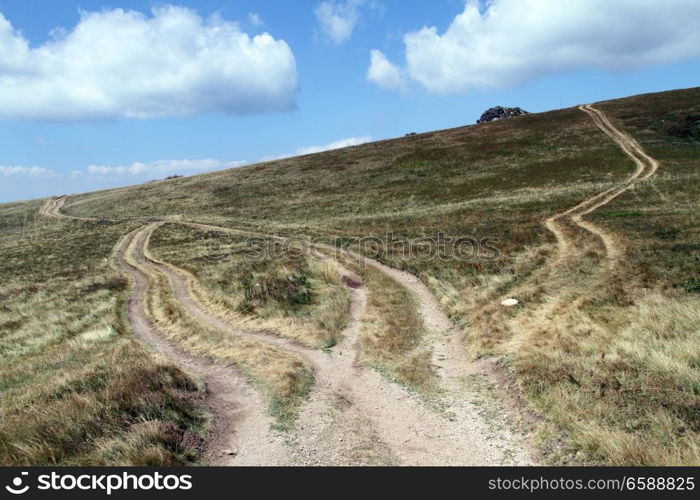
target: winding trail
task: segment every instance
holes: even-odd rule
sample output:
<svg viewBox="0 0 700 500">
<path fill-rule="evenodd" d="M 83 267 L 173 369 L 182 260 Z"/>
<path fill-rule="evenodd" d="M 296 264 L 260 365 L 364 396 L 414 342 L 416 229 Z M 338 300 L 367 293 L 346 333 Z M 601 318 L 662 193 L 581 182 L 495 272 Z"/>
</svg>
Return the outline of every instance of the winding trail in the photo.
<svg viewBox="0 0 700 500">
<path fill-rule="evenodd" d="M 389 382 L 377 372 L 359 364 L 361 322 L 365 311 L 368 292 L 363 288 L 351 288 L 352 298 L 349 324 L 343 332 L 342 339 L 329 354 L 303 346 L 289 340 L 254 331 L 243 333 L 264 340 L 271 340 L 279 347 L 299 355 L 313 366 L 316 383 L 308 403 L 301 411 L 299 422 L 302 428 L 294 438 L 299 463 L 347 465 L 356 463 L 418 465 L 500 465 L 506 463 L 522 464 L 531 463 L 530 457 L 514 436 L 504 429 L 495 432 L 469 399 L 450 400 L 446 412 L 429 407 L 415 395 L 398 385 Z M 150 262 L 140 253 L 140 264 L 154 266 L 169 277 L 174 285 L 178 299 L 186 310 L 204 324 L 236 335 L 242 333 L 240 329 L 222 320 L 197 302 L 183 276 L 171 266 Z M 433 330 L 443 336 L 455 330 L 426 287 L 414 276 L 371 260 L 370 265 L 378 266 L 421 294 L 421 309 Z M 204 230 L 250 235 L 243 231 L 196 223 L 183 223 Z M 342 275 L 352 274 L 343 265 L 335 261 Z M 456 381 L 447 389 L 458 390 Z M 152 224 L 151 231 L 160 224 Z"/>
<path fill-rule="evenodd" d="M 345 256 L 373 267 L 393 279 L 412 293 L 418 303 L 445 395 L 443 408 L 433 408 L 399 385 L 389 382 L 374 370 L 362 366 L 358 360 L 360 330 L 369 292 L 361 287 L 352 289 L 350 320 L 341 340 L 331 352 L 322 352 L 276 334 L 241 328 L 222 319 L 199 302 L 190 288 L 186 275 L 172 265 L 155 260 L 147 254 L 149 239 L 154 230 L 166 223 L 182 224 L 205 230 L 246 234 L 251 232 L 192 222 L 162 220 L 144 226 L 126 236 L 117 250 L 117 266 L 130 276 L 135 285 L 127 314 L 135 333 L 161 354 L 201 377 L 210 389 L 209 405 L 216 416 L 213 437 L 204 458 L 214 464 L 335 464 L 472 465 L 529 464 L 533 462 L 527 446 L 522 439 L 503 427 L 494 431 L 485 417 L 478 412 L 469 389 L 465 387 L 465 378 L 477 371 L 464 350 L 462 331 L 453 324 L 427 286 L 416 276 L 347 250 L 341 250 Z M 200 323 L 235 335 L 264 341 L 284 351 L 296 354 L 312 367 L 316 383 L 308 402 L 300 412 L 298 427 L 285 442 L 270 430 L 271 422 L 260 395 L 232 368 L 219 365 L 206 358 L 192 356 L 160 335 L 144 314 L 144 301 L 150 284 L 144 268 L 168 276 L 176 298 L 186 311 Z M 617 129 L 600 110 L 588 105 L 579 108 L 636 163 L 636 171 L 623 182 L 547 219 L 545 223 L 558 240 L 558 261 L 573 254 L 574 239 L 563 229 L 563 222 L 569 222 L 601 239 L 610 265 L 624 256 L 624 246 L 610 233 L 583 218 L 654 174 L 660 166 L 633 138 Z M 66 216 L 60 212 L 67 198 L 49 199 L 40 212 L 49 217 L 93 221 L 101 219 Z M 336 247 L 317 245 L 323 255 L 339 251 Z M 237 455 L 225 455 L 224 450 L 238 449 Z M 335 259 L 341 273 L 350 273 Z M 136 265 L 128 263 L 127 255 L 132 257 Z"/>
<path fill-rule="evenodd" d="M 348 256 L 361 259 L 387 274 L 416 295 L 426 327 L 434 337 L 436 354 L 447 362 L 441 370 L 446 389 L 460 393 L 447 395 L 443 409 L 428 405 L 416 395 L 359 363 L 361 325 L 367 302 L 367 291 L 363 288 L 352 288 L 350 320 L 341 340 L 329 354 L 268 332 L 246 330 L 221 319 L 197 301 L 184 274 L 174 266 L 153 260 L 148 253 L 148 241 L 154 230 L 166 223 L 183 224 L 206 230 L 246 234 L 242 231 L 192 222 L 160 221 L 145 225 L 125 237 L 116 253 L 117 267 L 130 276 L 135 285 L 128 309 L 128 320 L 136 335 L 152 346 L 155 351 L 202 378 L 210 389 L 208 405 L 215 416 L 215 425 L 203 458 L 217 465 L 323 464 L 344 465 L 360 464 L 411 465 L 521 465 L 533 463 L 528 447 L 505 428 L 496 428 L 479 411 L 474 394 L 464 394 L 461 378 L 473 372 L 461 346 L 461 334 L 452 324 L 428 289 L 417 277 L 350 252 Z M 233 369 L 185 352 L 158 332 L 145 315 L 144 307 L 149 281 L 145 269 L 161 273 L 169 278 L 177 300 L 190 315 L 203 324 L 236 335 L 262 340 L 284 350 L 298 355 L 312 367 L 316 384 L 299 416 L 299 423 L 286 444 L 270 430 L 271 423 L 260 395 Z M 41 213 L 52 217 L 78 219 L 60 214 L 65 197 L 46 204 Z M 338 262 L 334 261 L 342 274 L 351 273 Z M 228 455 L 227 450 L 236 450 L 236 455 Z"/>
<path fill-rule="evenodd" d="M 66 195 L 53 199 L 48 199 L 40 209 L 40 214 L 48 217 L 60 219 L 65 219 L 87 221 L 94 221 L 92 222 L 107 220 L 109 219 L 88 218 L 80 217 L 75 217 L 63 214 L 60 211 L 67 199 Z"/>
<path fill-rule="evenodd" d="M 115 252 L 116 266 L 131 278 L 133 289 L 127 308 L 128 321 L 135 335 L 143 340 L 156 352 L 197 376 L 205 382 L 208 390 L 207 405 L 214 417 L 213 425 L 203 457 L 208 463 L 215 465 L 285 465 L 290 460 L 281 436 L 271 433 L 272 419 L 266 414 L 266 406 L 259 395 L 234 368 L 218 364 L 206 358 L 191 355 L 160 333 L 150 321 L 145 312 L 145 303 L 149 285 L 148 277 L 141 269 L 129 263 L 129 255 L 136 255 L 136 260 L 141 260 L 141 251 L 152 228 L 148 226 L 129 233 L 120 243 Z"/>
<path fill-rule="evenodd" d="M 588 114 L 598 128 L 615 142 L 634 162 L 637 167 L 631 176 L 620 184 L 587 199 L 563 212 L 546 219 L 545 226 L 554 234 L 558 244 L 559 254 L 557 261 L 559 262 L 571 254 L 572 243 L 566 232 L 561 229 L 560 224 L 561 219 L 567 218 L 576 226 L 598 237 L 604 244 L 609 265 L 612 265 L 624 255 L 624 248 L 610 232 L 590 222 L 583 219 L 583 217 L 604 206 L 639 183 L 651 177 L 658 169 L 659 163 L 647 154 L 634 138 L 616 128 L 602 112 L 591 105 L 583 105 L 578 108 Z"/>
</svg>

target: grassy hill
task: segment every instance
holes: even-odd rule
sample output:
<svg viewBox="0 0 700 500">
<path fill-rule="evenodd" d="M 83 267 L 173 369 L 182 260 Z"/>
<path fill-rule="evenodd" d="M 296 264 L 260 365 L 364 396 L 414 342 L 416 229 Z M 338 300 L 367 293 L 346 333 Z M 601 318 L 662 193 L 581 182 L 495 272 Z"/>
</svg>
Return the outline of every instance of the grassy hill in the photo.
<svg viewBox="0 0 700 500">
<path fill-rule="evenodd" d="M 374 143 L 214 173 L 70 197 L 62 212 L 70 216 L 114 219 L 110 221 L 53 220 L 38 215 L 42 200 L 0 205 L 0 317 L 1 401 L 0 464 L 183 464 L 198 460 L 196 438 L 210 424 L 199 403 L 205 388 L 171 363 L 154 357 L 131 336 L 123 315 L 129 284 L 111 264 L 112 250 L 125 234 L 143 225 L 139 218 L 174 217 L 259 233 L 319 239 L 332 245 L 342 245 L 420 276 L 464 333 L 464 347 L 474 358 L 497 355 L 508 369 L 530 407 L 545 418 L 538 429 L 548 460 L 627 464 L 700 464 L 700 224 L 700 89 L 688 89 L 597 103 L 617 128 L 633 136 L 662 166 L 652 177 L 585 217 L 617 238 L 625 258 L 608 268 L 602 241 L 572 225 L 566 230 L 576 244 L 566 259 L 557 259 L 556 240 L 543 221 L 627 179 L 635 165 L 580 109 L 572 108 Z M 201 283 L 201 293 L 210 303 L 257 328 L 273 327 L 311 345 L 332 346 L 348 304 L 334 275 L 307 260 L 246 259 L 244 240 L 167 224 L 155 231 L 151 243 L 154 256 L 187 270 Z M 420 319 L 404 289 L 369 269 L 360 269 L 370 294 L 368 317 L 362 336 L 362 360 L 393 379 L 431 397 L 435 376 Z M 212 345 L 208 353 L 239 365 L 266 394 L 282 426 L 293 425 L 295 409 L 309 387 L 303 368 L 271 354 L 232 346 L 226 350 Z M 450 246 L 439 244 L 435 255 L 424 255 L 427 238 L 486 242 L 494 251 L 478 251 L 460 259 L 450 258 Z M 173 338 L 188 344 L 170 298 L 153 301 L 152 315 L 171 327 Z M 504 297 L 516 297 L 522 305 L 507 310 L 499 305 Z M 226 253 L 226 259 L 209 258 L 211 253 Z"/>
</svg>

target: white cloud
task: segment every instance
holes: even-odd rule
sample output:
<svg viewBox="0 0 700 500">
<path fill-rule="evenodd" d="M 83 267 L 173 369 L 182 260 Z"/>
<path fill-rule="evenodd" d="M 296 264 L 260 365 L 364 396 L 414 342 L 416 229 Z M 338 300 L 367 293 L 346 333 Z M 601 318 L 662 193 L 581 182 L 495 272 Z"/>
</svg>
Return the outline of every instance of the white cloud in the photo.
<svg viewBox="0 0 700 500">
<path fill-rule="evenodd" d="M 251 25 L 252 25 L 256 27 L 262 26 L 264 23 L 261 17 L 258 13 L 252 12 L 251 11 L 248 15 L 248 19 Z"/>
<path fill-rule="evenodd" d="M 167 6 L 154 9 L 151 15 L 120 9 L 81 13 L 81 21 L 71 31 L 53 30 L 51 40 L 34 48 L 0 12 L 0 118 L 42 119 L 145 118 L 212 112 L 241 114 L 293 110 L 298 89 L 298 79 L 294 55 L 288 45 L 266 33 L 252 37 L 241 31 L 239 25 L 214 16 L 206 20 L 189 8 Z"/>
<path fill-rule="evenodd" d="M 371 50 L 371 62 L 366 76 L 368 81 L 374 82 L 379 86 L 386 89 L 403 90 L 406 84 L 402 70 L 397 66 L 391 63 L 381 51 L 377 50 Z"/>
<path fill-rule="evenodd" d="M 341 43 L 349 39 L 360 18 L 360 8 L 367 0 L 346 0 L 345 2 L 337 1 L 323 1 L 315 8 L 315 14 L 323 33 L 331 40 L 336 43 Z"/>
<path fill-rule="evenodd" d="M 72 170 L 68 176 L 75 178 L 89 176 L 157 176 L 176 174 L 190 174 L 238 167 L 249 162 L 244 161 L 223 161 L 215 159 L 206 159 L 192 160 L 187 159 L 183 160 L 161 160 L 148 163 L 136 162 L 130 165 L 122 166 L 90 165 L 83 170 Z M 64 177 L 64 174 L 51 169 L 35 166 L 30 167 L 22 166 L 0 166 L 0 176 L 11 177 L 51 178 L 58 177 Z"/>
<path fill-rule="evenodd" d="M 83 171 L 73 171 L 72 176 L 78 176 L 86 174 L 104 176 L 122 176 L 126 175 L 137 176 L 158 176 L 174 174 L 187 174 L 232 168 L 248 163 L 244 161 L 229 161 L 225 162 L 220 160 L 213 159 L 187 160 L 161 160 L 150 163 L 142 163 L 138 162 L 125 166 L 90 165 Z"/>
<path fill-rule="evenodd" d="M 189 175 L 211 171 L 238 167 L 248 162 L 242 161 L 224 161 L 213 159 L 202 159 L 200 160 L 162 160 L 149 163 L 135 163 L 123 166 L 91 165 L 84 169 L 71 171 L 67 173 L 41 167 L 9 166 L 0 166 L 0 202 L 50 196 L 61 194 L 91 191 L 135 184 L 147 181 L 162 179 L 171 175 Z"/>
<path fill-rule="evenodd" d="M 0 175 L 7 177 L 13 176 L 14 177 L 23 177 L 46 178 L 54 177 L 58 175 L 57 171 L 37 166 L 28 167 L 22 166 L 4 166 L 0 165 Z"/>
<path fill-rule="evenodd" d="M 469 0 L 462 13 L 456 16 L 447 30 L 440 35 L 436 27 L 425 27 L 404 36 L 407 70 L 411 79 L 429 91 L 439 93 L 458 93 L 477 87 L 498 87 L 511 85 L 549 73 L 585 69 L 617 70 L 659 63 L 666 63 L 700 56 L 700 3 L 696 0 L 615 0 L 570 0 L 553 2 L 548 0 L 490 0 L 480 12 L 478 1 Z"/>
<path fill-rule="evenodd" d="M 354 137 L 343 139 L 321 146 L 313 146 L 301 148 L 297 150 L 297 155 L 303 155 L 317 153 L 330 150 L 353 146 L 366 143 L 372 140 L 372 137 L 368 136 L 362 137 Z"/>
<path fill-rule="evenodd" d="M 318 153 L 331 150 L 358 145 L 370 142 L 373 138 L 370 136 L 364 136 L 362 137 L 354 137 L 338 140 L 322 146 L 312 146 L 299 148 L 294 153 L 290 153 L 279 155 L 263 157 L 260 161 L 270 161 L 303 155 Z"/>
</svg>

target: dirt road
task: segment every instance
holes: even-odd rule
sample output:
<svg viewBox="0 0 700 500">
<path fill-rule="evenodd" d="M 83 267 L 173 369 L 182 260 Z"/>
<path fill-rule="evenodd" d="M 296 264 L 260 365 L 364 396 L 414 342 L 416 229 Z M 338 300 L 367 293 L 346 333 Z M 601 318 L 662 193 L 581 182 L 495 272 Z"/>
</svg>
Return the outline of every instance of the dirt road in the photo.
<svg viewBox="0 0 700 500">
<path fill-rule="evenodd" d="M 499 413 L 484 416 L 475 404 L 478 398 L 465 383 L 466 378 L 478 370 L 467 357 L 463 345 L 462 331 L 454 326 L 426 285 L 415 276 L 347 251 L 346 255 L 376 268 L 410 291 L 416 299 L 431 345 L 445 395 L 436 407 L 358 362 L 359 335 L 369 290 L 353 288 L 349 324 L 339 344 L 329 352 L 322 352 L 271 332 L 250 331 L 218 316 L 197 300 L 184 273 L 171 265 L 154 260 L 148 253 L 148 240 L 153 231 L 166 222 L 186 224 L 200 229 L 246 234 L 242 231 L 191 222 L 163 221 L 149 224 L 128 235 L 121 244 L 117 253 L 117 264 L 135 283 L 129 305 L 129 321 L 135 333 L 161 354 L 205 380 L 210 388 L 209 405 L 217 420 L 204 458 L 215 464 L 356 464 L 465 465 L 531 464 L 533 460 L 527 441 L 511 432 Z M 193 356 L 167 340 L 149 323 L 143 309 L 149 283 L 144 269 L 167 276 L 177 300 L 192 318 L 208 327 L 225 331 L 231 335 L 253 337 L 300 357 L 313 368 L 315 384 L 307 403 L 301 410 L 296 428 L 283 438 L 270 430 L 271 421 L 261 397 L 233 368 L 220 366 L 210 360 Z M 579 108 L 636 163 L 636 171 L 622 183 L 595 195 L 544 222 L 557 238 L 559 260 L 572 254 L 574 242 L 565 225 L 572 225 L 601 238 L 609 264 L 624 256 L 624 245 L 607 230 L 583 218 L 653 175 L 659 166 L 634 139 L 615 128 L 602 112 L 589 105 Z M 70 217 L 60 213 L 66 197 L 47 201 L 40 211 L 45 216 L 93 221 L 98 219 Z M 341 274 L 350 272 L 337 262 Z M 232 449 L 236 455 L 225 455 Z"/>
<path fill-rule="evenodd" d="M 137 267 L 129 263 L 129 256 L 140 253 L 152 227 L 147 226 L 131 233 L 122 240 L 115 253 L 116 266 L 130 277 L 133 286 L 128 306 L 128 321 L 135 335 L 144 341 L 157 353 L 197 376 L 206 383 L 208 391 L 207 405 L 214 418 L 212 429 L 207 441 L 203 459 L 214 465 L 284 465 L 290 461 L 282 436 L 271 431 L 272 420 L 267 414 L 265 405 L 261 397 L 234 368 L 218 364 L 206 358 L 193 356 L 165 338 L 148 319 L 144 308 L 149 285 L 148 277 Z"/>
<path fill-rule="evenodd" d="M 210 327 L 238 335 L 252 336 L 299 355 L 313 367 L 315 385 L 307 405 L 302 409 L 296 431 L 291 432 L 292 452 L 298 463 L 347 465 L 353 464 L 458 465 L 497 465 L 505 463 L 525 464 L 532 462 L 519 440 L 507 431 L 503 422 L 487 422 L 478 410 L 474 394 L 471 400 L 467 397 L 451 398 L 445 409 L 437 409 L 399 385 L 390 382 L 375 371 L 361 365 L 358 361 L 360 328 L 368 293 L 364 288 L 352 288 L 350 320 L 340 342 L 328 353 L 306 347 L 276 335 L 244 330 L 223 320 L 197 302 L 183 275 L 172 266 L 155 262 L 149 258 L 146 250 L 134 252 L 140 266 L 150 266 L 170 278 L 178 301 L 194 318 Z M 426 307 L 430 321 L 443 321 L 435 329 L 449 326 L 449 320 L 438 312 L 437 304 L 424 286 L 414 277 L 413 287 L 423 286 L 424 300 L 431 301 Z M 203 224 L 190 224 L 203 230 L 227 232 L 240 232 Z M 341 265 L 337 264 L 342 275 L 350 272 Z M 152 231 L 159 225 L 153 224 L 145 231 Z M 456 384 L 449 389 L 462 391 Z"/>
<path fill-rule="evenodd" d="M 656 172 L 659 166 L 658 162 L 649 156 L 633 138 L 616 128 L 602 112 L 590 105 L 585 105 L 578 108 L 588 114 L 599 129 L 609 137 L 634 161 L 636 168 L 634 172 L 628 179 L 617 185 L 585 200 L 573 207 L 546 220 L 545 225 L 555 236 L 557 240 L 560 260 L 566 258 L 571 252 L 572 242 L 561 224 L 564 219 L 568 219 L 576 226 L 600 238 L 605 248 L 607 257 L 610 265 L 622 257 L 624 248 L 613 234 L 597 225 L 584 219 L 583 217 L 604 206 L 625 192 L 633 188 L 636 184 L 649 178 Z"/>
</svg>

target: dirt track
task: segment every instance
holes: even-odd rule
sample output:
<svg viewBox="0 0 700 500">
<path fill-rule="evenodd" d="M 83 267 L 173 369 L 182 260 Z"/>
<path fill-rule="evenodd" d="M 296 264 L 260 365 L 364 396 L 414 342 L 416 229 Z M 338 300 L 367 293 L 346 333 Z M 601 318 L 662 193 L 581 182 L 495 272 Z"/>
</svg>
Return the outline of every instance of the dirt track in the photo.
<svg viewBox="0 0 700 500">
<path fill-rule="evenodd" d="M 355 464 L 456 465 L 497 465 L 505 462 L 523 464 L 531 461 L 521 444 L 503 426 L 497 431 L 492 430 L 498 423 L 485 421 L 473 403 L 474 394 L 461 394 L 458 398 L 451 392 L 446 411 L 434 409 L 400 386 L 389 382 L 376 372 L 358 363 L 360 329 L 367 299 L 367 290 L 353 287 L 350 320 L 340 341 L 329 354 L 303 346 L 277 336 L 243 330 L 222 320 L 196 302 L 183 276 L 171 267 L 159 264 L 137 253 L 140 265 L 154 267 L 169 277 L 174 287 L 177 299 L 192 316 L 206 325 L 237 335 L 250 335 L 300 356 L 314 368 L 315 384 L 309 402 L 301 411 L 298 429 L 293 432 L 294 454 L 299 464 Z M 413 276 L 411 286 L 422 291 L 428 304 L 423 306 L 431 321 L 442 320 L 443 324 L 435 327 L 442 335 L 452 327 L 444 315 L 440 316 L 433 298 L 419 280 Z M 201 229 L 228 232 L 239 232 L 202 224 L 189 224 Z M 446 389 L 461 391 L 456 383 Z M 338 264 L 342 273 L 350 272 Z M 384 266 L 386 272 L 392 269 Z"/>
<path fill-rule="evenodd" d="M 116 266 L 131 277 L 133 289 L 128 305 L 128 320 L 135 335 L 145 341 L 156 352 L 197 376 L 206 383 L 208 390 L 207 406 L 215 417 L 204 457 L 207 462 L 216 465 L 283 465 L 288 463 L 288 455 L 281 436 L 273 434 L 270 430 L 272 422 L 265 410 L 265 405 L 260 396 L 235 369 L 217 364 L 206 358 L 192 356 L 164 337 L 147 318 L 144 308 L 149 282 L 145 273 L 128 262 L 128 253 L 139 255 L 152 228 L 148 226 L 131 233 L 124 238 L 116 250 Z"/>
<path fill-rule="evenodd" d="M 48 199 L 40 209 L 40 214 L 49 217 L 61 219 L 83 220 L 88 221 L 96 221 L 100 219 L 85 218 L 81 218 L 69 216 L 64 214 L 59 211 L 64 205 L 67 198 L 64 195 L 55 199 Z"/>
<path fill-rule="evenodd" d="M 116 249 L 116 266 L 130 276 L 134 286 L 128 308 L 128 320 L 134 332 L 158 353 L 200 377 L 209 387 L 208 406 L 216 418 L 204 457 L 209 463 L 225 465 L 342 464 L 466 465 L 532 464 L 526 441 L 508 431 L 501 414 L 488 422 L 473 402 L 478 398 L 464 385 L 465 377 L 476 372 L 475 365 L 468 360 L 462 342 L 462 332 L 453 325 L 427 287 L 415 276 L 350 252 L 345 255 L 361 260 L 389 276 L 412 293 L 417 300 L 427 330 L 445 395 L 439 408 L 425 403 L 420 398 L 358 363 L 359 335 L 369 290 L 353 288 L 349 323 L 339 344 L 328 354 L 274 334 L 247 330 L 219 318 L 196 300 L 183 273 L 173 266 L 153 260 L 148 254 L 148 243 L 151 233 L 167 221 L 148 224 L 126 236 Z M 277 348 L 297 355 L 313 368 L 315 385 L 308 402 L 301 411 L 296 429 L 284 437 L 270 430 L 272 423 L 261 397 L 234 368 L 220 365 L 206 358 L 191 355 L 164 337 L 147 318 L 144 306 L 149 287 L 148 272 L 156 272 L 168 277 L 176 299 L 192 318 L 208 327 L 266 342 Z M 635 162 L 637 169 L 624 183 L 600 193 L 544 222 L 557 238 L 560 259 L 571 252 L 570 236 L 561 227 L 562 219 L 568 218 L 573 224 L 601 238 L 611 263 L 620 258 L 625 250 L 614 236 L 582 218 L 613 200 L 639 182 L 649 178 L 658 169 L 658 163 L 646 154 L 636 141 L 615 128 L 600 111 L 590 106 L 582 106 L 581 110 L 589 114 L 598 128 L 615 141 Z M 67 198 L 62 197 L 47 201 L 39 212 L 47 217 L 92 221 L 100 219 L 66 216 L 60 212 Z M 185 223 L 200 229 L 242 233 L 238 231 L 204 224 Z M 340 273 L 349 272 L 338 262 Z"/>
<path fill-rule="evenodd" d="M 603 242 L 608 260 L 612 264 L 623 256 L 624 248 L 610 232 L 590 222 L 583 219 L 583 217 L 604 206 L 633 187 L 637 183 L 647 179 L 655 173 L 659 166 L 658 162 L 649 156 L 633 138 L 614 127 L 603 113 L 590 105 L 583 105 L 578 108 L 589 115 L 597 127 L 617 144 L 635 162 L 636 170 L 630 177 L 620 184 L 613 187 L 585 200 L 571 208 L 546 220 L 545 225 L 556 237 L 559 249 L 559 259 L 563 259 L 571 253 L 570 237 L 559 226 L 560 220 L 567 218 L 580 228 L 595 235 Z"/>
</svg>

